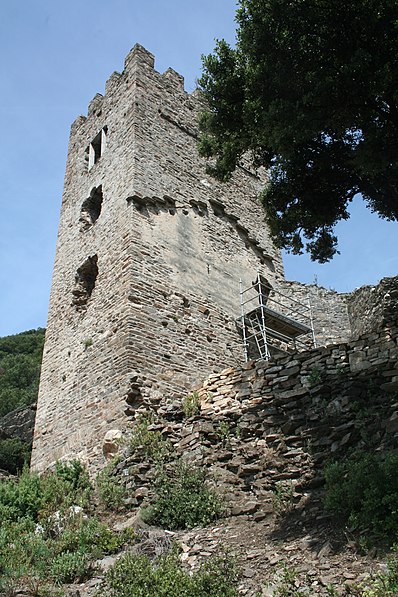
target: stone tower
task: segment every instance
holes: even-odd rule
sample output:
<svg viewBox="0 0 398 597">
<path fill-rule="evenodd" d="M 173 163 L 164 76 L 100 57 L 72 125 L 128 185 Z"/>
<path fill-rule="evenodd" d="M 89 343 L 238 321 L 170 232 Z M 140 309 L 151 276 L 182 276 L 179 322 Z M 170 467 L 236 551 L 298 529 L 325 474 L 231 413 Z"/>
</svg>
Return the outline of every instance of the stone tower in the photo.
<svg viewBox="0 0 398 597">
<path fill-rule="evenodd" d="M 37 413 L 32 462 L 34 469 L 42 470 L 59 458 L 82 458 L 98 465 L 102 459 L 102 441 L 108 430 L 126 425 L 126 411 L 146 396 L 159 397 L 187 393 L 192 385 L 221 368 L 242 363 L 242 344 L 234 321 L 239 315 L 239 279 L 249 286 L 258 269 L 274 284 L 283 283 L 283 264 L 265 229 L 262 209 L 256 197 L 261 184 L 256 174 L 240 166 L 229 184 L 218 183 L 206 175 L 204 161 L 197 155 L 197 115 L 201 108 L 200 96 L 184 92 L 182 77 L 171 69 L 160 75 L 154 68 L 154 56 L 137 44 L 126 58 L 123 74 L 115 73 L 107 80 L 105 96 L 97 94 L 89 105 L 87 117 L 79 116 L 71 129 Z"/>
</svg>

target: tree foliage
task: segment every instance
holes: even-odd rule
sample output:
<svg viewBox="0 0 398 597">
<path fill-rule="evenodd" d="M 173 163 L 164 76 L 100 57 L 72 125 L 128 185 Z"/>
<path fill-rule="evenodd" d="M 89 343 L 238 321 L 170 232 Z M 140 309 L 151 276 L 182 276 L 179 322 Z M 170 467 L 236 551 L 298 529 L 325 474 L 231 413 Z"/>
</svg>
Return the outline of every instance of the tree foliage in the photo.
<svg viewBox="0 0 398 597">
<path fill-rule="evenodd" d="M 17 438 L 8 438 L 6 439 L 0 440 L 0 469 L 7 471 L 12 474 L 16 474 L 23 469 L 24 465 L 28 464 L 30 459 L 31 448 L 29 444 Z"/>
<path fill-rule="evenodd" d="M 200 152 L 207 157 L 216 157 L 208 172 L 225 181 L 238 165 L 243 155 L 249 153 L 256 167 L 263 166 L 269 171 L 269 180 L 262 195 L 268 225 L 277 244 L 295 253 L 302 252 L 305 242 L 312 259 L 324 262 L 332 258 L 338 248 L 333 226 L 340 220 L 349 218 L 347 205 L 360 192 L 368 207 L 382 217 L 391 220 L 398 220 L 398 4 L 395 0 L 240 0 L 236 18 L 238 24 L 236 48 L 232 48 L 223 40 L 218 42 L 214 53 L 203 58 L 203 73 L 199 83 L 210 108 L 201 118 Z"/>
<path fill-rule="evenodd" d="M 29 405 L 36 401 L 37 396 L 44 339 L 44 329 L 38 329 L 0 338 L 0 417 L 17 408 Z"/>
</svg>

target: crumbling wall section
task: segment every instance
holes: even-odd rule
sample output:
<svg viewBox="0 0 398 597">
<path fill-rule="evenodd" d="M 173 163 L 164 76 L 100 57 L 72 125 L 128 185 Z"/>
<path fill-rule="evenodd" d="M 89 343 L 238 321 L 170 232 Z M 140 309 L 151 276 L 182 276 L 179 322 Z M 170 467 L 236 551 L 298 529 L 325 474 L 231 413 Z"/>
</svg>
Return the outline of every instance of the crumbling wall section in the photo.
<svg viewBox="0 0 398 597">
<path fill-rule="evenodd" d="M 288 297 L 287 302 L 296 301 L 310 307 L 312 315 L 315 339 L 317 347 L 347 341 L 350 337 L 350 324 L 347 307 L 348 294 L 340 293 L 322 287 L 314 284 L 309 285 L 294 281 L 283 281 L 280 287 L 282 292 Z"/>
<path fill-rule="evenodd" d="M 240 367 L 231 367 L 211 376 L 196 389 L 201 409 L 189 418 L 184 413 L 184 399 L 144 403 L 134 414 L 151 410 L 156 412 L 151 428 L 173 444 L 172 454 L 204 469 L 222 496 L 226 507 L 233 515 L 251 515 L 254 520 L 263 520 L 274 508 L 279 489 L 290 488 L 293 502 L 306 501 L 323 483 L 323 467 L 329 462 L 343 458 L 354 450 L 380 451 L 398 448 L 398 370 L 397 317 L 392 327 L 350 342 L 299 353 L 292 358 L 280 357 L 270 364 L 264 361 L 250 362 Z M 127 453 L 117 466 L 131 494 L 130 504 L 138 506 L 151 491 L 151 463 L 142 463 L 142 455 Z"/>
<path fill-rule="evenodd" d="M 398 309 L 398 277 L 383 278 L 378 285 L 372 286 L 364 286 L 356 290 L 349 296 L 348 303 L 348 309 L 351 331 L 353 337 L 359 337 L 363 335 L 393 325 L 396 320 Z"/>
</svg>

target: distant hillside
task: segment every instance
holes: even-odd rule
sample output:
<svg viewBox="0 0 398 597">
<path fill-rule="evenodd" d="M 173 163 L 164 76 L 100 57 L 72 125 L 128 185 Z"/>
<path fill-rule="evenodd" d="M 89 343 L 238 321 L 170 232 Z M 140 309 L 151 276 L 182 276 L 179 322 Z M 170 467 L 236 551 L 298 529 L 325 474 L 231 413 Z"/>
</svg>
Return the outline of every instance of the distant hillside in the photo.
<svg viewBox="0 0 398 597">
<path fill-rule="evenodd" d="M 37 397 L 45 330 L 41 328 L 0 338 L 0 418 L 16 408 L 29 405 L 36 401 Z"/>
</svg>

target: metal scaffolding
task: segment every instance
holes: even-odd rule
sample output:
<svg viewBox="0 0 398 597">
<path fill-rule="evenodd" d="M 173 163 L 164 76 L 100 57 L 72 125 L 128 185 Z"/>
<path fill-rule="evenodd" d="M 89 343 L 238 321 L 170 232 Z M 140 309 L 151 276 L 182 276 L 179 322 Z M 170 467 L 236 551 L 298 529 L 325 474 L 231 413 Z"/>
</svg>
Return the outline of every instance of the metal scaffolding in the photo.
<svg viewBox="0 0 398 597">
<path fill-rule="evenodd" d="M 271 353 L 285 352 L 289 354 L 300 349 L 308 349 L 316 346 L 310 298 L 308 295 L 308 306 L 274 289 L 268 281 L 258 273 L 256 279 L 249 288 L 243 288 L 242 280 L 240 280 L 240 293 L 241 315 L 237 320 L 243 340 L 245 360 L 256 359 L 270 360 Z"/>
</svg>

